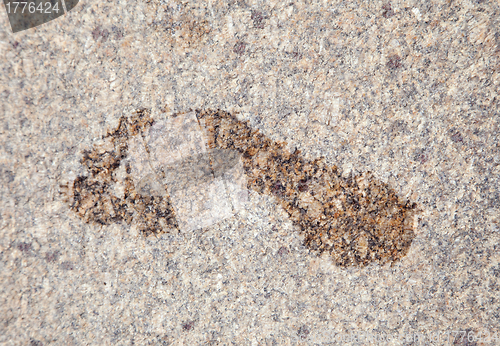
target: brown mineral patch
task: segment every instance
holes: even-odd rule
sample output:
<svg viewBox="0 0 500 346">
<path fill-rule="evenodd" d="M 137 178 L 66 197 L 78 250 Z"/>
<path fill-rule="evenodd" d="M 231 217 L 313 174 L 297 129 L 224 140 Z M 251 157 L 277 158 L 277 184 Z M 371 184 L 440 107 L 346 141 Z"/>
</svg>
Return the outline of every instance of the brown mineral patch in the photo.
<svg viewBox="0 0 500 346">
<path fill-rule="evenodd" d="M 389 18 L 393 16 L 395 14 L 390 3 L 387 3 L 382 6 L 382 14 L 384 18 Z"/>
<path fill-rule="evenodd" d="M 264 194 L 275 196 L 305 237 L 305 245 L 318 253 L 328 252 L 338 266 L 366 265 L 372 262 L 385 263 L 397 261 L 406 255 L 414 237 L 413 226 L 413 217 L 416 205 L 400 199 L 388 185 L 378 181 L 369 173 L 344 179 L 334 166 L 327 166 L 322 159 L 307 161 L 301 157 L 299 150 L 291 153 L 285 149 L 285 143 L 274 142 L 225 111 L 196 111 L 200 123 L 206 127 L 209 149 L 232 149 L 242 153 L 244 169 L 248 177 L 248 188 Z"/>
<path fill-rule="evenodd" d="M 246 43 L 242 41 L 238 41 L 235 45 L 233 49 L 233 52 L 240 56 L 244 54 L 245 52 L 246 47 Z"/>
<path fill-rule="evenodd" d="M 401 59 L 402 58 L 397 55 L 392 55 L 387 58 L 386 66 L 390 69 L 395 70 L 402 67 Z"/>
<path fill-rule="evenodd" d="M 251 14 L 251 18 L 253 22 L 254 27 L 259 29 L 263 29 L 265 27 L 264 23 L 264 19 L 266 19 L 263 13 L 263 12 L 256 10 L 252 10 Z"/>
<path fill-rule="evenodd" d="M 101 141 L 94 145 L 92 150 L 84 151 L 81 161 L 90 175 L 77 177 L 72 184 L 64 186 L 70 203 L 70 208 L 86 222 L 104 225 L 123 221 L 129 225 L 134 218 L 140 230 L 145 233 L 158 233 L 177 226 L 170 200 L 167 195 L 159 196 L 142 195 L 135 189 L 132 177 L 130 175 L 130 169 L 126 169 L 125 183 L 123 196 L 118 198 L 111 187 L 117 182 L 116 171 L 122 161 L 126 158 L 128 146 L 127 142 L 130 137 L 143 133 L 153 122 L 147 110 L 141 110 L 129 118 L 122 117 L 117 128 L 103 137 Z"/>
</svg>

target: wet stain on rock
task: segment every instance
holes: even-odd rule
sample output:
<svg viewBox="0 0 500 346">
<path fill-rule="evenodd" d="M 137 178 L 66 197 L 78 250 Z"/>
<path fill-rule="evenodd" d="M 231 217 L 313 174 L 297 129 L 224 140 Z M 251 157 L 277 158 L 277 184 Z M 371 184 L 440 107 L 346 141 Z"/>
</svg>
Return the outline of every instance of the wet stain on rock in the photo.
<svg viewBox="0 0 500 346">
<path fill-rule="evenodd" d="M 147 234 L 160 232 L 166 229 L 177 227 L 172 207 L 168 195 L 158 196 L 142 195 L 136 190 L 129 168 L 125 172 L 123 196 L 117 196 L 112 186 L 118 181 L 117 172 L 121 162 L 127 157 L 128 141 L 130 137 L 135 136 L 145 131 L 153 122 L 147 110 L 137 111 L 131 118 L 122 117 L 117 128 L 103 137 L 99 144 L 94 145 L 93 149 L 84 152 L 81 162 L 90 174 L 77 177 L 72 184 L 62 186 L 69 198 L 70 208 L 86 222 L 107 225 L 116 222 L 123 222 L 130 224 L 134 218 L 139 230 Z"/>
<path fill-rule="evenodd" d="M 414 238 L 413 223 L 416 205 L 400 199 L 388 185 L 378 181 L 369 173 L 344 179 L 335 166 L 327 166 L 322 159 L 308 161 L 302 158 L 298 150 L 292 153 L 285 149 L 285 143 L 274 142 L 227 112 L 221 111 L 198 111 L 197 116 L 200 122 L 208 130 L 208 148 L 236 150 L 242 154 L 244 170 L 248 178 L 248 188 L 263 194 L 275 196 L 292 220 L 299 228 L 305 239 L 305 246 L 318 253 L 329 253 L 338 266 L 365 265 L 374 262 L 382 263 L 394 262 L 406 255 Z"/>
<path fill-rule="evenodd" d="M 195 115 L 205 132 L 208 149 L 232 150 L 241 154 L 244 172 L 247 178 L 247 188 L 262 194 L 274 196 L 303 235 L 305 245 L 317 254 L 328 253 L 338 266 L 363 266 L 374 262 L 382 264 L 395 262 L 406 255 L 414 238 L 413 226 L 416 204 L 400 199 L 388 185 L 378 181 L 369 173 L 344 178 L 335 166 L 328 166 L 322 158 L 311 161 L 305 160 L 298 150 L 289 153 L 284 143 L 271 140 L 231 114 L 220 110 L 198 110 Z M 133 136 L 143 133 L 154 123 L 146 110 L 135 113 L 130 119 L 122 118 L 117 129 L 103 137 L 102 143 L 85 152 L 81 162 L 88 169 L 89 175 L 78 177 L 70 186 L 70 208 L 86 221 L 104 225 L 114 222 L 124 222 L 128 224 L 135 220 L 140 230 L 146 234 L 166 232 L 179 228 L 168 193 L 161 196 L 142 195 L 134 185 L 130 170 L 126 171 L 124 196 L 117 196 L 113 191 L 112 185 L 117 181 L 116 171 L 127 155 L 127 141 Z M 286 255 L 288 249 L 282 248 L 278 252 L 281 256 Z"/>
</svg>

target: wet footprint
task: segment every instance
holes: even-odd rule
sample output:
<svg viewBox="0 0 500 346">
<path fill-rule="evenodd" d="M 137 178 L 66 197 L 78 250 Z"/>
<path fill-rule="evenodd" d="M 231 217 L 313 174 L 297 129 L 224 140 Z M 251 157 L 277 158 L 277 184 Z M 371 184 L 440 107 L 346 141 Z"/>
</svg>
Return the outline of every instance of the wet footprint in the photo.
<svg viewBox="0 0 500 346">
<path fill-rule="evenodd" d="M 318 253 L 328 253 L 338 266 L 365 265 L 373 262 L 384 263 L 397 261 L 406 255 L 415 236 L 413 231 L 415 204 L 400 199 L 388 185 L 378 181 L 369 173 L 344 179 L 335 167 L 326 165 L 322 159 L 307 161 L 296 151 L 292 153 L 285 149 L 285 144 L 274 142 L 227 112 L 216 110 L 201 110 L 177 115 L 153 123 L 147 111 L 138 112 L 129 119 L 122 118 L 118 129 L 108 134 L 93 150 L 85 153 L 82 162 L 90 172 L 89 176 L 77 178 L 69 188 L 71 208 L 87 222 L 106 224 L 119 221 L 136 222 L 140 230 L 146 233 L 158 233 L 173 229 L 190 230 L 205 227 L 229 216 L 244 207 L 246 189 L 274 196 L 300 231 L 308 248 Z"/>
</svg>

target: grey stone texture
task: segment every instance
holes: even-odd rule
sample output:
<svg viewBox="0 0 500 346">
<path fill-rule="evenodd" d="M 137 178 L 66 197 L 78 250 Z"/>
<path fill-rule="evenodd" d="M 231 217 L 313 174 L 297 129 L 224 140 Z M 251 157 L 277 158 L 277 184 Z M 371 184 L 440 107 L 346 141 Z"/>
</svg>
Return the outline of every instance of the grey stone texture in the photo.
<svg viewBox="0 0 500 346">
<path fill-rule="evenodd" d="M 83 0 L 67 14 L 40 26 L 13 34 L 6 13 L 0 8 L 0 345 L 316 345 L 341 344 L 338 339 L 369 332 L 391 338 L 377 344 L 410 345 L 402 336 L 425 335 L 455 331 L 500 333 L 499 129 L 500 43 L 500 7 L 497 1 L 242 1 L 99 1 Z M 271 197 L 250 192 L 247 208 L 211 226 L 197 231 L 144 235 L 132 224 L 98 225 L 86 222 L 69 208 L 63 187 L 86 172 L 80 161 L 83 151 L 97 144 L 108 131 L 116 128 L 121 116 L 130 116 L 136 109 L 149 109 L 156 122 L 174 113 L 198 109 L 221 109 L 232 113 L 275 141 L 286 141 L 290 152 L 299 149 L 308 160 L 324 156 L 328 164 L 338 166 L 345 176 L 369 171 L 379 180 L 390 185 L 400 196 L 417 203 L 422 210 L 415 224 L 415 238 L 406 257 L 392 264 L 342 268 L 334 265 L 329 257 L 310 252 L 283 209 Z M 498 345 L 500 340 L 471 341 L 450 340 L 455 345 Z"/>
</svg>

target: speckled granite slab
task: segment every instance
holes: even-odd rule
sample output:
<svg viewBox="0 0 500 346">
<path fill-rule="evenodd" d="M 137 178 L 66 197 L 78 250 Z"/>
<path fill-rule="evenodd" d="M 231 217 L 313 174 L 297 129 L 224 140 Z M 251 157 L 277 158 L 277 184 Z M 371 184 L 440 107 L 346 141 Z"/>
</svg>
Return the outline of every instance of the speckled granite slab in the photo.
<svg viewBox="0 0 500 346">
<path fill-rule="evenodd" d="M 69 13 L 38 27 L 13 34 L 2 4 L 0 16 L 0 344 L 13 345 L 184 345 L 290 345 L 385 344 L 496 345 L 500 343 L 499 125 L 500 7 L 496 1 L 376 1 L 370 2 L 314 1 L 272 2 L 244 1 L 81 1 Z M 310 217 L 316 202 L 308 196 L 303 207 L 294 205 L 284 180 L 263 179 L 262 190 L 249 188 L 243 209 L 183 233 L 166 187 L 150 177 L 158 172 L 145 164 L 148 139 L 140 131 L 182 113 L 212 114 L 219 109 L 234 124 L 211 133 L 221 133 L 241 123 L 259 133 L 267 144 L 284 143 L 279 153 L 299 154 L 304 163 L 323 158 L 323 167 L 336 167 L 338 182 L 368 174 L 400 200 L 415 203 L 417 211 L 407 246 L 396 261 L 367 257 L 371 237 L 343 238 L 353 248 L 348 266 L 323 248 L 331 240 L 319 231 L 309 238 L 291 209 Z M 292 179 L 292 186 L 306 195 L 318 180 Z M 362 200 L 345 195 L 353 218 Z M 72 207 L 76 180 L 83 204 Z"/>
</svg>

